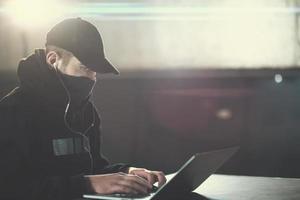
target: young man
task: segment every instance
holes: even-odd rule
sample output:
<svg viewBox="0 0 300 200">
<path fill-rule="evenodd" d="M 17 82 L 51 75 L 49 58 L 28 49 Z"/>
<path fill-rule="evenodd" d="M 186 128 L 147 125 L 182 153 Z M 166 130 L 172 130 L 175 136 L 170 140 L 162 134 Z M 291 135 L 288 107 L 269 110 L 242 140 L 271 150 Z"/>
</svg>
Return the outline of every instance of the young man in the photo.
<svg viewBox="0 0 300 200">
<path fill-rule="evenodd" d="M 96 81 L 96 73 L 111 73 L 118 74 L 118 70 L 111 65 L 105 57 L 101 37 L 95 26 L 79 18 L 73 18 L 64 20 L 52 28 L 47 35 L 46 49 L 38 49 L 31 55 L 19 63 L 18 72 L 20 86 L 16 88 L 0 101 L 0 152 L 1 158 L 0 199 L 67 199 L 80 198 L 83 193 L 99 193 L 103 194 L 120 193 L 148 193 L 152 188 L 153 183 L 158 182 L 159 186 L 165 183 L 165 177 L 162 172 L 133 167 L 123 164 L 109 165 L 108 161 L 100 154 L 100 119 L 95 108 L 89 99 Z"/>
</svg>

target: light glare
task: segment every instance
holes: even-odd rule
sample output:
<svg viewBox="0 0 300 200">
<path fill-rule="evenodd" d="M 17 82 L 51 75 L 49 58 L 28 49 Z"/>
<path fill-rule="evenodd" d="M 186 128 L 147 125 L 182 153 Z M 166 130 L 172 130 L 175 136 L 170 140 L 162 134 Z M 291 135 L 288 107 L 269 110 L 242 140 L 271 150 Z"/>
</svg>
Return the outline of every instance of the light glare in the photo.
<svg viewBox="0 0 300 200">
<path fill-rule="evenodd" d="M 11 1 L 6 1 L 6 4 L 4 4 L 4 12 L 17 24 L 25 27 L 32 26 L 38 26 L 48 22 L 55 19 L 55 18 L 60 17 L 63 13 L 63 9 L 64 7 L 61 2 L 60 2 L 53 0 L 46 0 L 42 1 L 38 0 L 9 0 Z"/>
<path fill-rule="evenodd" d="M 281 83 L 283 80 L 283 78 L 281 74 L 276 74 L 274 77 L 275 82 L 277 83 Z"/>
</svg>

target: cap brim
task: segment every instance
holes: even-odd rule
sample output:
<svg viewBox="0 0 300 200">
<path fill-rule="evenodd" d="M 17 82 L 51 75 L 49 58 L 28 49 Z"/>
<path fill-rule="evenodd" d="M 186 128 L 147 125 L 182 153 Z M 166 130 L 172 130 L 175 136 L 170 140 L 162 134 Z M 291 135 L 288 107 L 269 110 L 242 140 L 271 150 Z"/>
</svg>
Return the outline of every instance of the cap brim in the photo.
<svg viewBox="0 0 300 200">
<path fill-rule="evenodd" d="M 106 58 L 105 60 L 105 65 L 104 65 L 107 71 L 107 73 L 112 73 L 117 75 L 121 74 L 120 73 L 117 68 L 115 68 Z"/>
<path fill-rule="evenodd" d="M 100 62 L 92 64 L 86 64 L 87 67 L 96 72 L 102 74 L 109 73 L 116 74 L 116 75 L 120 74 L 118 70 L 119 69 L 116 69 L 106 58 L 104 59 Z"/>
</svg>

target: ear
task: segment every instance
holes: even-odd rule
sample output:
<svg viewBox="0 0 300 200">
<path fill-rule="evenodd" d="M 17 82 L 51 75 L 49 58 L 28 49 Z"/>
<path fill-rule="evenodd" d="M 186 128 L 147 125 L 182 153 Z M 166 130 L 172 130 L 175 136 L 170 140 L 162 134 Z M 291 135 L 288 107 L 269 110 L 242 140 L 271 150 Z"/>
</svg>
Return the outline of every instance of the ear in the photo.
<svg viewBox="0 0 300 200">
<path fill-rule="evenodd" d="M 54 51 L 49 51 L 46 55 L 46 61 L 49 65 L 54 66 L 54 65 L 58 60 L 58 54 Z"/>
</svg>

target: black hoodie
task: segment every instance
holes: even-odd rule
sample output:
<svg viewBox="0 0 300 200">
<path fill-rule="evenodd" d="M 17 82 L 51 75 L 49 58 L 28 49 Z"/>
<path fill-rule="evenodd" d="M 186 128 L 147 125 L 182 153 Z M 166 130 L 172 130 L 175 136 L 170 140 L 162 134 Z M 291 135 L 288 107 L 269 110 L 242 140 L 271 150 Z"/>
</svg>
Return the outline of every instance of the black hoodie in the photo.
<svg viewBox="0 0 300 200">
<path fill-rule="evenodd" d="M 88 146 L 88 141 L 81 136 L 69 130 L 64 122 L 64 113 L 68 100 L 66 92 L 61 84 L 55 71 L 46 63 L 44 50 L 36 50 L 34 54 L 19 62 L 18 73 L 20 82 L 20 86 L 16 88 L 0 101 L 0 173 L 0 199 L 53 199 L 53 200 L 78 198 L 84 193 L 89 191 L 89 186 L 83 175 L 90 174 L 98 174 L 118 172 L 124 170 L 127 165 L 121 164 L 109 165 L 107 160 L 101 155 L 100 148 L 100 119 L 96 110 L 91 102 L 87 101 L 79 108 L 68 111 L 67 120 L 76 131 L 82 132 L 91 126 L 86 135 L 91 146 L 90 153 L 84 148 Z"/>
</svg>

